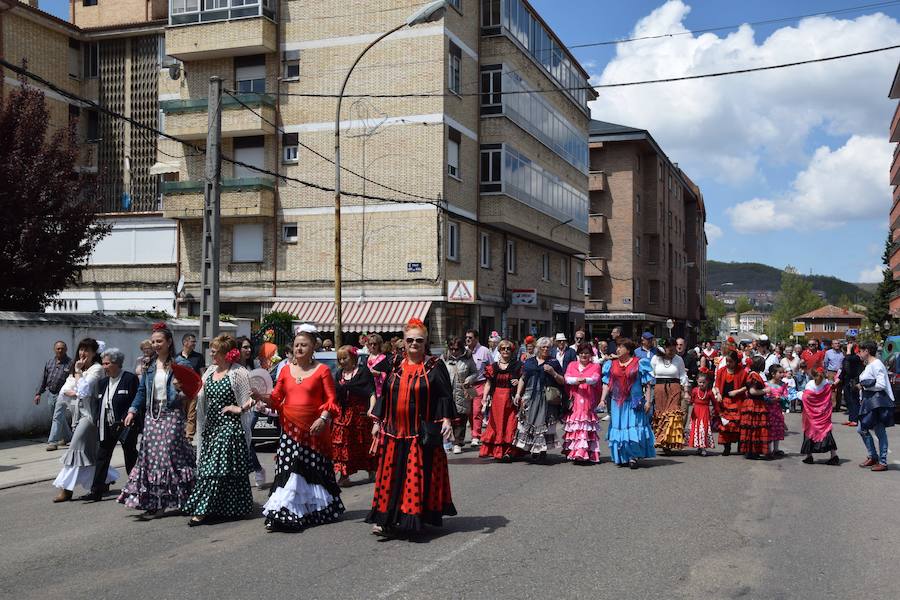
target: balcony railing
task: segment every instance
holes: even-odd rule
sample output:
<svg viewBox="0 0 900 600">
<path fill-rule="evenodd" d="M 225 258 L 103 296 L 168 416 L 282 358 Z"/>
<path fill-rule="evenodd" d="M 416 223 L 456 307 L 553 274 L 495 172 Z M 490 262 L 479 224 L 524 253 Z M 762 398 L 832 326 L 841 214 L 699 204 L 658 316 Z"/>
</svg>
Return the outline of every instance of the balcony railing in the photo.
<svg viewBox="0 0 900 600">
<path fill-rule="evenodd" d="M 221 102 L 223 109 L 240 109 L 245 105 L 252 108 L 267 107 L 275 108 L 275 99 L 272 95 L 261 93 L 246 93 L 233 95 L 223 95 Z M 184 99 L 159 101 L 160 108 L 166 114 L 177 114 L 199 112 L 206 112 L 208 108 L 208 98 L 198 98 L 196 99 Z"/>
<path fill-rule="evenodd" d="M 169 25 L 185 25 L 263 16 L 275 21 L 277 0 L 169 0 Z"/>
<path fill-rule="evenodd" d="M 227 192 L 264 189 L 274 190 L 275 186 L 275 181 L 273 177 L 267 176 L 252 177 L 229 179 L 222 179 L 220 188 L 222 192 Z M 204 189 L 205 181 L 195 180 L 197 181 L 185 181 L 163 182 L 163 194 L 189 194 L 202 193 Z"/>
</svg>

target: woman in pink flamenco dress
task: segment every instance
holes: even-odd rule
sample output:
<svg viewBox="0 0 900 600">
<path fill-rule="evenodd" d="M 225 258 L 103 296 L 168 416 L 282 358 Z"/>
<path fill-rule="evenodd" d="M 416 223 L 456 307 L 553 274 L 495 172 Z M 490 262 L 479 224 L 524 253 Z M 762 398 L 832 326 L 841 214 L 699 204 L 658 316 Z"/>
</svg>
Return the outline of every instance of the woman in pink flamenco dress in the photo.
<svg viewBox="0 0 900 600">
<path fill-rule="evenodd" d="M 571 409 L 565 420 L 565 433 L 562 452 L 568 459 L 578 463 L 599 463 L 600 422 L 595 412 L 600 399 L 601 366 L 593 362 L 593 350 L 589 344 L 580 344 L 577 349 L 578 360 L 570 362 L 565 374 Z"/>
</svg>

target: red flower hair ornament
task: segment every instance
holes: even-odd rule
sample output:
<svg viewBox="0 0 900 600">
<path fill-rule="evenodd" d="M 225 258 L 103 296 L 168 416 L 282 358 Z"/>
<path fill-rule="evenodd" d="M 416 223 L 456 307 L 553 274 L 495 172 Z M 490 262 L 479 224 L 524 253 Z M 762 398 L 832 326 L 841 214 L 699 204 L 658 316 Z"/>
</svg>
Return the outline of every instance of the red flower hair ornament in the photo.
<svg viewBox="0 0 900 600">
<path fill-rule="evenodd" d="M 155 323 L 152 326 L 152 331 L 155 331 L 154 332 L 168 329 L 168 326 L 166 322 L 162 321 Z"/>
<path fill-rule="evenodd" d="M 420 328 L 424 330 L 425 326 L 424 322 L 417 318 L 411 318 L 407 323 L 407 327 L 412 328 Z"/>
<path fill-rule="evenodd" d="M 226 355 L 225 359 L 232 363 L 238 362 L 240 358 L 241 354 L 237 348 L 232 348 Z"/>
</svg>

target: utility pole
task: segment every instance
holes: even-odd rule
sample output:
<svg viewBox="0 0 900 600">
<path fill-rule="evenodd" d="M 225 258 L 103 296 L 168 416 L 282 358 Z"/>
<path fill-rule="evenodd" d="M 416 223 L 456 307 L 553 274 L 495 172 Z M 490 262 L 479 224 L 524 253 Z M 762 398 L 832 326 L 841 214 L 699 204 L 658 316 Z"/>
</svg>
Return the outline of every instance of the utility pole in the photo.
<svg viewBox="0 0 900 600">
<path fill-rule="evenodd" d="M 208 102 L 208 132 L 206 152 L 206 178 L 204 192 L 203 225 L 202 240 L 200 337 L 202 354 L 206 356 L 211 341 L 218 335 L 219 325 L 219 276 L 220 254 L 220 205 L 221 155 L 221 112 L 222 78 L 213 75 L 210 79 Z"/>
</svg>

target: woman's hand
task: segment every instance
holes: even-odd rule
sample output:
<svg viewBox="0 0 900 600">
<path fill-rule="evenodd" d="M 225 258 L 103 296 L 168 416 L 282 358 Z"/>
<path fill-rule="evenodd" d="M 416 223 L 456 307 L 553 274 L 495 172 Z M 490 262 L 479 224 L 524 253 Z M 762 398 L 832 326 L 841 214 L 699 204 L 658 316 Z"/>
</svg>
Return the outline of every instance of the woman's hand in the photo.
<svg viewBox="0 0 900 600">
<path fill-rule="evenodd" d="M 133 422 L 135 417 L 135 413 L 129 411 L 125 417 L 123 421 L 123 422 L 124 427 L 129 427 L 131 426 Z"/>
<path fill-rule="evenodd" d="M 545 362 L 542 366 L 545 373 L 551 374 L 555 374 L 555 369 L 550 365 Z"/>
<path fill-rule="evenodd" d="M 64 395 L 68 397 L 76 397 L 77 395 L 76 391 L 74 390 L 69 390 L 65 392 L 64 391 Z"/>
<path fill-rule="evenodd" d="M 84 359 L 78 359 L 75 364 L 75 371 L 78 372 L 82 371 L 84 367 L 85 362 Z"/>
<path fill-rule="evenodd" d="M 222 408 L 221 410 L 221 414 L 225 414 L 240 415 L 242 414 L 242 410 L 240 406 L 233 405 L 229 405 Z"/>
<path fill-rule="evenodd" d="M 372 432 L 371 432 L 373 437 L 378 435 L 380 433 L 381 429 L 380 423 L 376 421 L 376 422 L 373 423 Z"/>
<path fill-rule="evenodd" d="M 318 417 L 314 422 L 310 428 L 310 434 L 313 436 L 317 436 L 325 429 L 326 421 L 322 417 Z"/>
<path fill-rule="evenodd" d="M 512 397 L 512 405 L 517 408 L 518 408 L 521 402 L 521 398 L 522 397 L 517 394 Z"/>
<path fill-rule="evenodd" d="M 255 403 L 252 399 L 247 399 L 241 406 L 241 407 L 243 411 L 248 411 L 252 408 Z"/>
<path fill-rule="evenodd" d="M 728 395 L 729 398 L 733 398 L 737 396 L 738 394 L 737 390 L 733 390 L 729 392 Z"/>
<path fill-rule="evenodd" d="M 452 435 L 452 428 L 450 419 L 444 418 L 441 422 L 441 434 L 444 440 L 446 441 L 450 439 Z"/>
<path fill-rule="evenodd" d="M 648 400 L 647 400 L 644 405 L 644 410 L 647 414 L 648 413 L 651 411 L 651 407 L 652 405 L 650 401 Z"/>
<path fill-rule="evenodd" d="M 511 379 L 510 382 L 510 387 L 513 388 L 514 388 L 518 386 L 519 380 L 517 379 Z"/>
<path fill-rule="evenodd" d="M 598 405 L 598 406 L 600 409 L 605 411 L 606 409 L 606 405 L 605 401 L 601 401 Z"/>
</svg>

